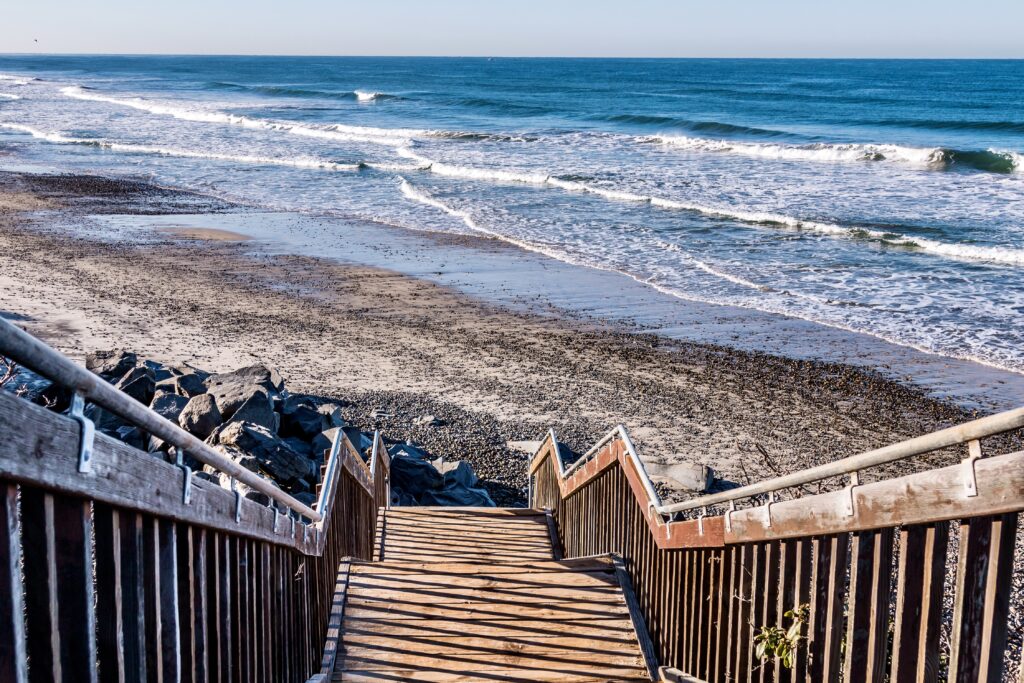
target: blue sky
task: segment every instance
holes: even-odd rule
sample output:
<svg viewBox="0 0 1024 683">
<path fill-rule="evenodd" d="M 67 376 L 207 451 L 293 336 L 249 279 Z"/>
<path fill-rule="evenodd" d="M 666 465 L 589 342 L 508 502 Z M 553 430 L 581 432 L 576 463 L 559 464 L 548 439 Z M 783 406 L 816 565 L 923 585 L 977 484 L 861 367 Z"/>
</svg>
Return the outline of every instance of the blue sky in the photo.
<svg viewBox="0 0 1024 683">
<path fill-rule="evenodd" d="M 345 0 L 164 0 L 6 0 L 0 10 L 0 53 L 41 52 L 395 55 L 833 57 L 1024 57 L 1024 0 L 628 0 L 522 0 L 504 3 L 462 0 L 372 0 L 358 3 Z"/>
</svg>

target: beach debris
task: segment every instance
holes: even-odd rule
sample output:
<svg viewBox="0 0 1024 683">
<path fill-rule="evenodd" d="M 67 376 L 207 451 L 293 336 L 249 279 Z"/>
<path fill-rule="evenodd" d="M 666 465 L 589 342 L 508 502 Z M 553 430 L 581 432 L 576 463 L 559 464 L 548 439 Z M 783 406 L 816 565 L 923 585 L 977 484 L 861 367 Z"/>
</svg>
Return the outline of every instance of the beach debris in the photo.
<svg viewBox="0 0 1024 683">
<path fill-rule="evenodd" d="M 443 422 L 433 415 L 423 415 L 417 417 L 412 420 L 412 424 L 415 426 L 422 426 L 431 427 L 440 426 Z"/>
</svg>

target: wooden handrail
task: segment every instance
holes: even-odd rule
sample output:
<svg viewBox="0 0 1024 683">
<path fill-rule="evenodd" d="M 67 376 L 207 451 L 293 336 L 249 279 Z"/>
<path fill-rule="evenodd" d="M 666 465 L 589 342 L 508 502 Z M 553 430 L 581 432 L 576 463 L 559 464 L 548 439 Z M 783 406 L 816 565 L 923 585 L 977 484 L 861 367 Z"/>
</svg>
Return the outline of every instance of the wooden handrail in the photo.
<svg viewBox="0 0 1024 683">
<path fill-rule="evenodd" d="M 681 680 L 744 680 L 758 670 L 777 680 L 786 680 L 785 666 L 792 666 L 794 680 L 838 680 L 843 669 L 850 680 L 921 680 L 925 672 L 937 673 L 941 656 L 948 659 L 950 680 L 999 680 L 1006 653 L 1018 514 L 1024 509 L 1024 451 L 1007 452 L 1012 438 L 987 451 L 981 439 L 1021 428 L 1024 409 L 1017 409 L 849 458 L 837 463 L 731 491 L 731 495 L 698 497 L 684 509 L 703 508 L 962 444 L 967 444 L 965 460 L 953 465 L 863 484 L 855 478 L 841 490 L 761 504 L 694 519 L 669 521 L 681 507 L 657 505 L 644 484 L 646 473 L 618 427 L 576 463 L 566 468 L 554 432 L 548 433 L 530 464 L 529 505 L 551 511 L 566 558 L 606 553 L 621 554 L 662 666 L 677 668 Z M 797 624 L 801 642 L 786 665 L 771 655 L 759 662 L 754 641 L 763 628 L 793 629 L 788 611 L 807 612 L 807 621 Z M 955 608 L 947 652 L 935 622 L 950 598 Z M 947 564 L 955 559 L 956 574 L 952 592 L 944 580 Z M 950 538 L 958 526 L 959 550 L 954 558 Z"/>
<path fill-rule="evenodd" d="M 6 320 L 0 317 L 0 354 L 77 393 L 87 399 L 187 453 L 202 463 L 209 465 L 273 499 L 284 506 L 315 522 L 322 520 L 322 515 L 271 483 L 219 453 L 188 432 L 114 387 L 93 373 L 78 365 L 62 354 Z"/>
<path fill-rule="evenodd" d="M 698 508 L 721 504 L 819 481 L 825 479 L 854 473 L 866 469 L 920 455 L 947 447 L 966 443 L 1024 427 L 1024 407 L 1020 407 L 870 451 L 753 484 L 706 496 L 701 496 L 687 501 L 658 507 L 658 512 L 667 515 Z"/>
</svg>

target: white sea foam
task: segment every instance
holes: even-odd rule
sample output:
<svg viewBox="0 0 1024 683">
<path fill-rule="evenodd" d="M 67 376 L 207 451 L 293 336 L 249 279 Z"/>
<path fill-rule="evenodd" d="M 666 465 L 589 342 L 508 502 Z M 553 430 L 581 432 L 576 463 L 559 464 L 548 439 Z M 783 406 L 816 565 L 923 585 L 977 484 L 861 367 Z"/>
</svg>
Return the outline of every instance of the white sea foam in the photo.
<svg viewBox="0 0 1024 683">
<path fill-rule="evenodd" d="M 114 142 L 96 139 L 68 137 L 59 133 L 43 131 L 26 125 L 4 122 L 0 122 L 0 127 L 25 133 L 52 143 L 59 144 L 90 146 L 117 152 L 215 160 L 257 165 L 270 165 L 338 171 L 355 171 L 360 169 L 360 164 L 342 164 L 325 160 L 306 157 L 296 157 L 287 159 L 249 155 L 237 155 L 213 152 L 201 152 L 164 147 Z"/>
<path fill-rule="evenodd" d="M 386 96 L 386 93 L 377 92 L 371 91 L 355 90 L 354 93 L 356 96 L 358 101 L 365 102 L 373 101 Z"/>
<path fill-rule="evenodd" d="M 159 115 L 164 115 L 186 121 L 234 125 L 247 128 L 282 132 L 307 137 L 340 141 L 367 142 L 392 146 L 407 145 L 409 136 L 426 132 L 409 130 L 339 125 L 316 127 L 290 122 L 266 120 L 232 114 L 222 111 L 166 104 L 140 98 L 121 98 L 104 95 L 76 86 L 61 88 L 61 93 L 74 99 L 99 102 L 127 107 Z"/>
<path fill-rule="evenodd" d="M 10 85 L 20 86 L 24 86 L 37 79 L 34 78 L 7 74 L 0 74 L 0 82 Z"/>
<path fill-rule="evenodd" d="M 947 243 L 929 239 L 859 227 L 803 219 L 776 213 L 747 211 L 705 205 L 648 195 L 575 181 L 565 180 L 547 174 L 456 166 L 434 161 L 407 148 L 398 148 L 398 154 L 421 164 L 421 170 L 444 176 L 476 180 L 543 185 L 547 185 L 568 191 L 592 194 L 614 201 L 649 204 L 660 209 L 693 212 L 708 216 L 726 218 L 750 224 L 780 227 L 842 238 L 871 240 L 895 246 L 919 249 L 924 252 L 962 260 L 979 260 L 1014 265 L 1024 265 L 1024 249 Z"/>
<path fill-rule="evenodd" d="M 0 93 L 0 98 L 1 98 L 9 100 L 17 100 L 21 99 L 20 96 L 12 94 L 4 93 Z"/>
<path fill-rule="evenodd" d="M 682 136 L 659 135 L 637 138 L 641 142 L 655 142 L 682 149 L 703 152 L 729 153 L 761 158 L 788 160 L 835 162 L 893 161 L 923 166 L 945 163 L 944 152 L 941 148 L 917 148 L 890 144 L 820 143 L 797 145 L 774 143 L 761 143 Z"/>
</svg>

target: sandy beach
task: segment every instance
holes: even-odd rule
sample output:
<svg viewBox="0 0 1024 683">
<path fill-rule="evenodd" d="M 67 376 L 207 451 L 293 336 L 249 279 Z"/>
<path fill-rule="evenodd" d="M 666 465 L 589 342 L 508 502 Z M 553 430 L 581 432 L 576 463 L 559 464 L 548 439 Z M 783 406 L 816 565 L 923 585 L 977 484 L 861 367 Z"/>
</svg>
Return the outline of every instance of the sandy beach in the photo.
<svg viewBox="0 0 1024 683">
<path fill-rule="evenodd" d="M 549 428 L 580 452 L 617 423 L 626 425 L 649 466 L 688 460 L 712 466 L 724 480 L 743 483 L 834 459 L 929 431 L 968 417 L 963 410 L 865 369 L 634 334 L 546 312 L 533 314 L 494 306 L 439 285 L 381 268 L 271 252 L 245 239 L 235 208 L 220 201 L 131 182 L 86 177 L 3 174 L 0 187 L 0 311 L 77 359 L 90 350 L 123 347 L 166 362 L 188 361 L 217 371 L 258 361 L 278 366 L 294 388 L 347 399 L 347 417 L 360 425 L 379 427 L 391 439 L 412 438 L 446 457 L 470 459 L 500 504 L 522 500 L 526 455 L 508 450 L 506 441 L 537 439 Z M 162 230 L 146 243 L 70 236 L 62 226 L 95 215 L 166 216 L 202 214 L 204 229 Z M 429 413 L 444 423 L 435 427 L 415 426 L 412 420 Z"/>
</svg>

